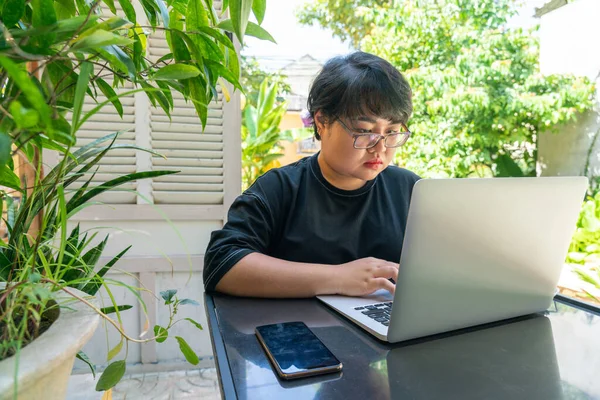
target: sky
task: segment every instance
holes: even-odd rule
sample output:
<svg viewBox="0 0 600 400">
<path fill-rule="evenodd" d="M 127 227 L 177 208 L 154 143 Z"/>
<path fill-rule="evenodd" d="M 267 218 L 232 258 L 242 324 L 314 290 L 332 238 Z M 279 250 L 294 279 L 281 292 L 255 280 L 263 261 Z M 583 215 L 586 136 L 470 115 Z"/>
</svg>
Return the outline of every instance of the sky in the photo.
<svg viewBox="0 0 600 400">
<path fill-rule="evenodd" d="M 276 40 L 277 44 L 249 37 L 246 40 L 246 47 L 241 53 L 245 55 L 258 57 L 261 67 L 272 70 L 276 70 L 301 57 L 308 53 L 319 60 L 324 61 L 331 57 L 351 51 L 349 44 L 343 43 L 338 38 L 333 38 L 331 33 L 316 26 L 302 26 L 297 20 L 294 11 L 309 0 L 267 0 L 266 14 L 262 25 Z M 518 15 L 509 25 L 525 27 L 535 24 L 538 20 L 532 17 L 535 7 L 540 7 L 550 0 L 526 0 Z"/>
<path fill-rule="evenodd" d="M 281 67 L 307 54 L 323 61 L 333 56 L 348 53 L 350 49 L 349 45 L 343 43 L 338 39 L 332 37 L 331 33 L 316 26 L 304 26 L 299 23 L 293 11 L 309 0 L 267 0 L 267 5 L 265 18 L 261 26 L 267 30 L 276 40 L 278 44 L 247 37 L 246 42 L 246 47 L 241 53 L 245 55 L 257 57 L 266 69 Z"/>
</svg>

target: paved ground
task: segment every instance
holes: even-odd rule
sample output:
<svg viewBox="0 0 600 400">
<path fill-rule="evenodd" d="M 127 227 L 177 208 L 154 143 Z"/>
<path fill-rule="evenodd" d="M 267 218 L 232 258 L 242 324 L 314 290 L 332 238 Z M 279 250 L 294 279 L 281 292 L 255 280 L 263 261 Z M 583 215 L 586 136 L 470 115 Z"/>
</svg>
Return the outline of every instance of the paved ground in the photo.
<svg viewBox="0 0 600 400">
<path fill-rule="evenodd" d="M 158 372 L 126 375 L 113 390 L 112 400 L 156 400 L 197 399 L 216 400 L 221 398 L 217 380 L 216 368 L 204 368 L 202 369 L 192 369 L 180 371 Z M 91 374 L 83 374 L 79 375 L 72 375 L 70 380 L 66 400 L 100 400 L 103 394 L 94 390 L 96 382 Z"/>
</svg>

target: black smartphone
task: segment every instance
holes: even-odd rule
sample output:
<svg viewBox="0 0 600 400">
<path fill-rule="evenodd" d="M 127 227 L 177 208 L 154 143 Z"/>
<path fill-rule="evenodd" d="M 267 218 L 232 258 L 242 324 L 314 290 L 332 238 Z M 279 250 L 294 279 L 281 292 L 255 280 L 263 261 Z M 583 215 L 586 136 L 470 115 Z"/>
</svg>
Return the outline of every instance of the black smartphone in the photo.
<svg viewBox="0 0 600 400">
<path fill-rule="evenodd" d="M 343 365 L 303 322 L 287 322 L 256 327 L 256 335 L 279 376 L 283 379 L 293 379 L 341 371 Z"/>
</svg>

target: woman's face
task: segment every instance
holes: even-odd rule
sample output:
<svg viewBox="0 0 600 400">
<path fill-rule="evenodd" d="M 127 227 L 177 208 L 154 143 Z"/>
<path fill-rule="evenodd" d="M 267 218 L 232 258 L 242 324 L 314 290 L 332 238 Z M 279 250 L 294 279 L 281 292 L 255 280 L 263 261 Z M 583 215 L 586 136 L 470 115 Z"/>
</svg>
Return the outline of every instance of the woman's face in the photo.
<svg viewBox="0 0 600 400">
<path fill-rule="evenodd" d="M 367 181 L 372 180 L 389 165 L 395 154 L 395 148 L 386 148 L 383 139 L 379 141 L 375 147 L 368 149 L 354 149 L 354 139 L 351 132 L 360 133 L 371 133 L 384 135 L 393 132 L 403 131 L 403 125 L 399 122 L 392 121 L 372 115 L 367 115 L 351 119 L 335 120 L 325 124 L 321 115 L 318 111 L 315 116 L 315 122 L 321 137 L 321 150 L 318 161 L 324 176 L 333 186 L 345 190 L 354 190 L 363 186 Z"/>
</svg>

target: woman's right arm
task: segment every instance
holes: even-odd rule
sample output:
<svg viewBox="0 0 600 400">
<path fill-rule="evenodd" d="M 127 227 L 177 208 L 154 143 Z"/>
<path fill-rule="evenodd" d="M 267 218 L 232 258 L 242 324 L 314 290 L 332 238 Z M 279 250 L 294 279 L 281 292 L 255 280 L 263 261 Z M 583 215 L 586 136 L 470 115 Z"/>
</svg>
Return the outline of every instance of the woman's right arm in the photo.
<svg viewBox="0 0 600 400">
<path fill-rule="evenodd" d="M 360 296 L 369 294 L 379 289 L 386 289 L 393 293 L 395 286 L 388 279 L 397 279 L 398 265 L 390 262 L 373 258 L 366 258 L 339 265 L 331 265 L 291 262 L 279 259 L 255 252 L 245 256 L 227 272 L 216 286 L 217 291 L 236 296 L 279 298 L 292 298 L 311 297 L 324 294 L 339 294 L 353 296 Z"/>
</svg>

